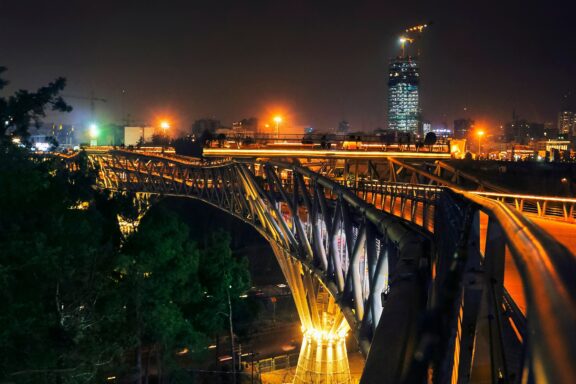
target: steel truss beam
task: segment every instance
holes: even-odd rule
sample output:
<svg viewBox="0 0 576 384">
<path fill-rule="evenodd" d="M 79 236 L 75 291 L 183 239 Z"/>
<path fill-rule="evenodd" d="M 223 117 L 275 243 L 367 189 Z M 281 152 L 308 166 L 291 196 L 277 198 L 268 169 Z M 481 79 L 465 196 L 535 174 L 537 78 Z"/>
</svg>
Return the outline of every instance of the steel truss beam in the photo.
<svg viewBox="0 0 576 384">
<path fill-rule="evenodd" d="M 360 343 L 361 348 L 366 355 L 382 311 L 381 293 L 391 290 L 390 283 L 395 279 L 396 265 L 390 263 L 404 257 L 414 258 L 415 266 L 424 255 L 420 249 L 416 250 L 410 244 L 426 242 L 425 238 L 361 199 L 345 188 L 304 168 L 289 164 L 271 163 L 230 162 L 222 165 L 201 167 L 175 162 L 161 158 L 110 152 L 91 156 L 92 163 L 98 165 L 100 182 L 103 188 L 167 195 L 186 196 L 199 199 L 228 212 L 257 228 L 283 255 L 290 255 L 304 271 L 320 281 L 323 289 L 333 297 Z M 312 319 L 314 300 L 309 298 L 304 317 Z M 320 326 L 311 320 L 311 327 Z M 305 293 L 312 291 L 303 287 Z"/>
</svg>

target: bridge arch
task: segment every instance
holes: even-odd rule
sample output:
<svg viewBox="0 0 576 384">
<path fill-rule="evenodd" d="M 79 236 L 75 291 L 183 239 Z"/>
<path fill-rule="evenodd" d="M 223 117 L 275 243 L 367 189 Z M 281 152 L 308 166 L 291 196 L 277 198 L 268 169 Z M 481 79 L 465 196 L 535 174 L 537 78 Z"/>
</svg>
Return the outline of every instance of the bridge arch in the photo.
<svg viewBox="0 0 576 384">
<path fill-rule="evenodd" d="M 364 355 L 368 353 L 371 341 L 383 311 L 383 303 L 391 290 L 404 286 L 422 295 L 430 265 L 426 252 L 428 239 L 408 224 L 399 221 L 364 201 L 349 190 L 327 178 L 293 164 L 231 161 L 207 165 L 181 161 L 172 161 L 159 157 L 113 151 L 90 156 L 91 165 L 98 170 L 99 181 L 102 187 L 113 190 L 191 197 L 221 209 L 252 226 L 271 244 L 277 259 L 292 291 L 302 324 L 304 336 L 299 364 L 296 375 L 296 382 L 318 382 L 320 377 L 341 377 L 337 382 L 348 382 L 349 378 L 344 339 L 350 328 L 353 332 Z M 412 325 L 397 333 L 397 343 L 414 338 L 415 326 L 414 316 L 418 309 L 424 310 L 424 301 L 415 301 L 415 311 L 408 311 L 403 314 L 391 314 L 399 324 Z M 318 361 L 332 359 L 335 363 L 319 364 Z"/>
</svg>

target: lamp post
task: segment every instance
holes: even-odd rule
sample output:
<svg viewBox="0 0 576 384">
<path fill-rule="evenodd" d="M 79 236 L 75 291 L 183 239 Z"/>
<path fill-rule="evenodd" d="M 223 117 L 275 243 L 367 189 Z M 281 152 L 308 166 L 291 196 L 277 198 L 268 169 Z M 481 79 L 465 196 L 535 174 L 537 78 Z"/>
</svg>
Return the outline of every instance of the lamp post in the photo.
<svg viewBox="0 0 576 384">
<path fill-rule="evenodd" d="M 230 290 L 233 286 L 228 286 L 227 293 L 228 313 L 220 312 L 215 313 L 228 317 L 229 323 L 230 342 L 231 346 L 232 366 L 233 379 L 233 383 L 236 384 L 237 380 L 236 379 L 236 364 L 235 349 L 234 336 L 232 312 L 232 307 L 230 295 Z"/>
<path fill-rule="evenodd" d="M 232 363 L 233 383 L 236 384 L 237 380 L 236 379 L 236 365 L 234 339 L 233 325 L 232 316 L 232 308 L 230 296 L 230 291 L 228 288 L 227 293 L 227 297 L 229 309 L 229 324 L 231 341 L 232 355 Z"/>
<path fill-rule="evenodd" d="M 481 131 L 477 131 L 478 141 L 478 159 L 480 158 L 481 154 L 481 140 L 485 133 L 484 131 L 480 130 Z"/>
<path fill-rule="evenodd" d="M 90 146 L 97 146 L 97 139 L 100 133 L 100 131 L 98 125 L 94 123 L 91 123 L 88 128 L 89 128 Z"/>
<path fill-rule="evenodd" d="M 164 146 L 168 147 L 168 142 L 167 131 L 170 127 L 170 123 L 167 121 L 162 121 L 160 124 L 160 126 L 163 131 Z"/>
<path fill-rule="evenodd" d="M 280 116 L 275 116 L 273 119 L 274 123 L 275 121 L 276 139 L 280 138 L 279 137 L 279 126 L 282 121 L 282 117 Z"/>
</svg>

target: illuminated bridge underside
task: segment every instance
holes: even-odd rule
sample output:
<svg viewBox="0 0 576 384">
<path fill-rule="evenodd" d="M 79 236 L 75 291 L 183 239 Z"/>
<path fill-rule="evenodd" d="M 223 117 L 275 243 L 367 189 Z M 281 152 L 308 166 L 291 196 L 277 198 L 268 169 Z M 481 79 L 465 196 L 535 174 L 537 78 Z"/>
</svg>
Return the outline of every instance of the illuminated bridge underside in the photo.
<svg viewBox="0 0 576 384">
<path fill-rule="evenodd" d="M 158 158 L 124 154 L 100 154 L 89 158 L 99 170 L 99 180 L 105 189 L 193 197 L 225 210 L 253 226 L 270 242 L 292 292 L 301 321 L 304 335 L 295 383 L 345 383 L 350 381 L 345 342 L 345 337 L 350 327 L 358 339 L 361 350 L 366 354 L 383 309 L 381 293 L 388 291 L 397 270 L 404 274 L 399 285 L 414 285 L 406 276 L 416 272 L 423 249 L 424 238 L 418 235 L 403 224 L 361 200 L 351 192 L 305 169 L 295 170 L 270 164 L 246 163 L 233 162 L 211 167 L 197 167 L 191 164 L 180 164 Z M 409 330 L 400 328 L 398 334 L 399 338 Z M 402 324 L 402 314 L 392 314 Z"/>
<path fill-rule="evenodd" d="M 512 208 L 499 201 L 489 200 L 476 194 L 444 187 L 387 182 L 331 180 L 299 165 L 246 160 L 211 164 L 118 151 L 91 152 L 89 158 L 93 167 L 98 169 L 101 186 L 112 190 L 193 197 L 224 210 L 253 226 L 269 241 L 291 288 L 302 323 L 304 336 L 295 381 L 299 383 L 345 383 L 350 381 L 344 338 L 350 328 L 365 355 L 370 350 L 361 383 L 465 382 L 539 382 L 572 383 L 576 373 L 572 360 L 576 353 L 576 334 L 573 329 L 576 319 L 576 265 L 573 255 Z M 525 294 L 526 310 L 524 315 L 503 287 L 509 259 L 516 266 Z M 426 178 L 437 184 L 445 184 L 438 176 L 425 174 L 410 165 L 391 161 L 390 174 L 395 178 L 408 170 L 412 179 Z"/>
</svg>

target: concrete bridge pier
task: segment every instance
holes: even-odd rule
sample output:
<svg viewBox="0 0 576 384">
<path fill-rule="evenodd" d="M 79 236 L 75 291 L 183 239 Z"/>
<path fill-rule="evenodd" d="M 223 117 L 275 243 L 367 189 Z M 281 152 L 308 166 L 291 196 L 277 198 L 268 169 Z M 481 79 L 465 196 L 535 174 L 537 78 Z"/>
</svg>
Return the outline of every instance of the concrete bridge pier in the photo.
<svg viewBox="0 0 576 384">
<path fill-rule="evenodd" d="M 346 346 L 346 338 L 350 328 L 342 312 L 333 297 L 323 285 L 306 266 L 288 252 L 281 248 L 274 242 L 270 242 L 276 257 L 291 290 L 302 325 L 303 338 L 294 380 L 294 384 L 344 384 L 351 383 L 350 371 Z"/>
</svg>

